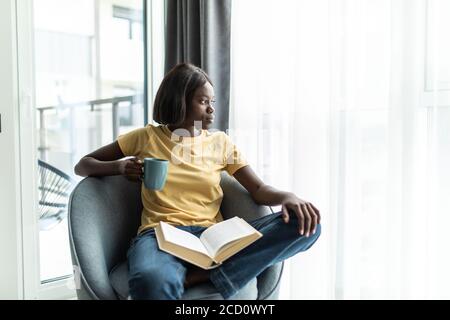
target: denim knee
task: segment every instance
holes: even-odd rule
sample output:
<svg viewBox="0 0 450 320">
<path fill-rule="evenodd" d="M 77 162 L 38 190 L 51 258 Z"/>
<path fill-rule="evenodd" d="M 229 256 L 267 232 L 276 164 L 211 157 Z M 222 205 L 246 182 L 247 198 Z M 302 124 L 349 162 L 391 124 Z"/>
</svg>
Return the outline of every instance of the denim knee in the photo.
<svg viewBox="0 0 450 320">
<path fill-rule="evenodd" d="M 316 231 L 314 235 L 312 236 L 316 236 L 314 237 L 319 238 L 321 234 L 321 224 L 319 224 L 321 223 L 317 224 L 316 229 Z"/>
<path fill-rule="evenodd" d="M 314 234 L 310 234 L 310 236 L 306 239 L 309 239 L 310 244 L 308 246 L 305 250 L 308 250 L 317 240 L 320 237 L 321 233 L 321 225 L 319 224 L 317 224 L 316 228 L 316 232 Z"/>
<path fill-rule="evenodd" d="M 134 275 L 130 275 L 129 284 L 131 298 L 137 300 L 141 299 L 152 300 L 179 300 L 184 292 L 184 280 L 185 270 L 176 270 L 179 272 L 171 272 L 171 270 L 166 268 L 148 268 Z"/>
</svg>

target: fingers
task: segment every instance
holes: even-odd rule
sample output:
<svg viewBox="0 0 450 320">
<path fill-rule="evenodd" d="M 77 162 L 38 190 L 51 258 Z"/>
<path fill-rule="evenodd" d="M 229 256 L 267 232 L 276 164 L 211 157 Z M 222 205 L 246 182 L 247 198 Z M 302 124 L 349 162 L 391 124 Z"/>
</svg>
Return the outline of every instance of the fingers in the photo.
<svg viewBox="0 0 450 320">
<path fill-rule="evenodd" d="M 305 219 L 304 228 L 306 237 L 309 237 L 310 233 L 311 235 L 311 230 L 312 218 L 310 213 L 306 204 L 302 204 L 300 207 L 304 215 Z"/>
<path fill-rule="evenodd" d="M 289 222 L 289 215 L 288 210 L 283 204 L 282 206 L 282 217 L 284 222 L 287 223 Z"/>
<path fill-rule="evenodd" d="M 316 229 L 318 222 L 318 217 L 311 205 L 310 203 L 306 203 L 306 205 L 305 206 L 309 213 L 311 217 L 311 222 L 310 229 L 309 229 L 311 234 L 315 234 L 316 233 Z"/>
<path fill-rule="evenodd" d="M 315 234 L 317 226 L 319 222 L 319 217 L 314 209 L 309 202 L 308 203 L 300 204 L 295 205 L 293 209 L 298 217 L 299 227 L 299 231 L 300 235 L 305 235 L 307 238 L 311 235 Z"/>
<path fill-rule="evenodd" d="M 133 157 L 135 158 L 130 158 L 129 160 L 136 164 L 141 165 L 143 164 L 142 160 L 138 159 L 140 158 Z"/>
<path fill-rule="evenodd" d="M 314 207 L 311 203 L 307 203 L 309 211 L 311 214 L 313 218 L 312 233 L 315 234 L 317 226 L 320 222 L 320 215 L 318 212 L 318 210 L 314 208 Z"/>
<path fill-rule="evenodd" d="M 141 160 L 138 158 L 133 158 L 129 159 L 131 164 L 136 167 L 142 168 L 143 167 L 143 163 L 142 160 Z"/>
<path fill-rule="evenodd" d="M 131 181 L 141 181 L 142 179 L 140 175 L 127 175 L 126 178 Z"/>
<path fill-rule="evenodd" d="M 138 176 L 142 175 L 142 170 L 136 167 L 126 167 L 125 172 L 126 175 L 140 175 Z"/>
<path fill-rule="evenodd" d="M 293 209 L 298 218 L 299 224 L 299 231 L 300 235 L 304 235 L 305 227 L 305 218 L 304 214 L 301 209 L 300 205 L 295 205 Z"/>
<path fill-rule="evenodd" d="M 309 203 L 312 207 L 314 210 L 314 211 L 318 218 L 318 224 L 320 224 L 321 218 L 320 211 L 311 203 Z"/>
<path fill-rule="evenodd" d="M 130 176 L 131 175 L 138 175 L 138 176 L 142 175 L 142 168 L 143 166 L 142 161 L 136 158 L 134 158 L 127 160 L 125 167 L 125 174 Z"/>
</svg>

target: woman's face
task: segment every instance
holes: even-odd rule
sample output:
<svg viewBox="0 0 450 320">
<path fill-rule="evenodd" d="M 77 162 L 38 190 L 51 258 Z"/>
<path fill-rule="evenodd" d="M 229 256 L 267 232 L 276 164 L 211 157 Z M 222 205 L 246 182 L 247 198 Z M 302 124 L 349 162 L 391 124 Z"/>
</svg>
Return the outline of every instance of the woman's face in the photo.
<svg viewBox="0 0 450 320">
<path fill-rule="evenodd" d="M 213 124 L 215 115 L 214 114 L 215 109 L 214 108 L 215 97 L 214 96 L 214 90 L 211 84 L 207 82 L 206 84 L 196 90 L 187 113 L 185 123 L 190 126 L 195 125 L 196 128 L 201 129 L 207 129 Z"/>
</svg>

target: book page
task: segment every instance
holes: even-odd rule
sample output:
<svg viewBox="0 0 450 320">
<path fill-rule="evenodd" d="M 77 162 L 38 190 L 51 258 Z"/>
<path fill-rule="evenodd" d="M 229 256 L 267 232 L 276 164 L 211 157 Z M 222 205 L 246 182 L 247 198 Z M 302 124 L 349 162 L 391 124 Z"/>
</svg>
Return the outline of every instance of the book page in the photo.
<svg viewBox="0 0 450 320">
<path fill-rule="evenodd" d="M 256 230 L 244 220 L 238 217 L 235 217 L 216 224 L 210 227 L 203 232 L 200 239 L 208 251 L 210 256 L 214 257 L 221 248 L 228 243 L 250 235 L 256 232 Z"/>
<path fill-rule="evenodd" d="M 208 252 L 200 240 L 194 235 L 188 232 L 179 229 L 169 224 L 164 222 L 160 222 L 161 227 L 164 237 L 165 241 L 196 251 L 200 252 L 208 256 L 210 256 Z"/>
</svg>

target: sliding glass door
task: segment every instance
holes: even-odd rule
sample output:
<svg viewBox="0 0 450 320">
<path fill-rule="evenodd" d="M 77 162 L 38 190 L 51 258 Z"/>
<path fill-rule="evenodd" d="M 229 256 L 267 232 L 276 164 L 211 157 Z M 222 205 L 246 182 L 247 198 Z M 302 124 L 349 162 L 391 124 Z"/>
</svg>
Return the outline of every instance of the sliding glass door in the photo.
<svg viewBox="0 0 450 320">
<path fill-rule="evenodd" d="M 145 125 L 146 107 L 144 103 L 146 58 L 145 51 L 144 0 L 33 0 L 34 36 L 35 106 L 37 149 L 37 211 L 39 234 L 40 283 L 45 283 L 72 276 L 73 272 L 68 239 L 67 204 L 70 193 L 80 178 L 74 175 L 73 168 L 82 156 L 114 140 L 120 134 Z"/>
</svg>

